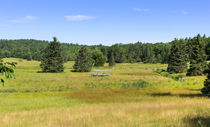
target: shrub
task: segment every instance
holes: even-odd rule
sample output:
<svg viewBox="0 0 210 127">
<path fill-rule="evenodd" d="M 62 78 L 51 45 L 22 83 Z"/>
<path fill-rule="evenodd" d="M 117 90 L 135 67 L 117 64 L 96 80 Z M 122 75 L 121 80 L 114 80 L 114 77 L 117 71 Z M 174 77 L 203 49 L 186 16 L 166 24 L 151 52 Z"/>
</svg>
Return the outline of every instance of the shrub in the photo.
<svg viewBox="0 0 210 127">
<path fill-rule="evenodd" d="M 144 88 L 148 86 L 150 84 L 145 81 L 139 80 L 141 81 L 139 81 L 135 83 L 127 84 L 123 84 L 122 83 L 121 88 Z"/>
<path fill-rule="evenodd" d="M 96 50 L 92 52 L 92 57 L 94 64 L 94 66 L 104 66 L 105 63 L 107 59 L 106 58 L 101 51 L 97 50 Z"/>
<path fill-rule="evenodd" d="M 162 76 L 173 79 L 173 80 L 183 82 L 187 80 L 186 76 L 183 74 L 171 74 L 166 71 L 167 70 L 161 69 L 156 69 L 158 70 L 154 71 Z"/>
</svg>

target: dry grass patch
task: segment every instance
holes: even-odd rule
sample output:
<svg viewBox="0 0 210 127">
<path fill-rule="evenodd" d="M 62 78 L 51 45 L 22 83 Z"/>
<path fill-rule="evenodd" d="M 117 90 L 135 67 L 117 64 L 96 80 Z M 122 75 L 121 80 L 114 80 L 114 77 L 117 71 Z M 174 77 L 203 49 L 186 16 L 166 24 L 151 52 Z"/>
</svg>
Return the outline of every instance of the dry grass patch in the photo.
<svg viewBox="0 0 210 127">
<path fill-rule="evenodd" d="M 148 101 L 134 102 L 120 103 L 98 104 L 85 105 L 76 107 L 56 109 L 38 110 L 33 111 L 15 112 L 11 113 L 1 114 L 0 118 L 1 125 L 5 127 L 41 127 L 55 127 L 59 126 L 66 127 L 72 126 L 85 127 L 169 127 L 191 127 L 191 117 L 193 123 L 197 124 L 196 120 L 192 119 L 199 116 L 208 117 L 205 115 L 210 113 L 208 109 L 209 109 L 210 104 L 208 100 L 201 100 L 197 99 L 187 100 L 183 101 L 182 98 L 177 98 L 171 97 L 166 99 L 175 99 L 172 101 L 162 101 L 163 97 L 155 98 L 159 102 Z M 205 123 L 205 119 L 201 119 L 203 123 L 209 125 L 209 122 Z M 180 101 L 183 103 L 178 103 Z"/>
</svg>

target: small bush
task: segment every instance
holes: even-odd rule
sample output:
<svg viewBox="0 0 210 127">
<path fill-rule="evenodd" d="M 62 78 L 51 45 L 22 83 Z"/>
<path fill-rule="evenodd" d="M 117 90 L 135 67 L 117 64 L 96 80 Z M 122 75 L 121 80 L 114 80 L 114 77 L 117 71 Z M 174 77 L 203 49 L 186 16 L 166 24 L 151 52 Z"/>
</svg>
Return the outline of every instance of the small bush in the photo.
<svg viewBox="0 0 210 127">
<path fill-rule="evenodd" d="M 158 70 L 154 71 L 162 76 L 173 79 L 173 80 L 183 82 L 187 80 L 186 76 L 183 74 L 171 74 L 166 71 L 167 70 L 161 69 L 156 69 Z"/>
</svg>

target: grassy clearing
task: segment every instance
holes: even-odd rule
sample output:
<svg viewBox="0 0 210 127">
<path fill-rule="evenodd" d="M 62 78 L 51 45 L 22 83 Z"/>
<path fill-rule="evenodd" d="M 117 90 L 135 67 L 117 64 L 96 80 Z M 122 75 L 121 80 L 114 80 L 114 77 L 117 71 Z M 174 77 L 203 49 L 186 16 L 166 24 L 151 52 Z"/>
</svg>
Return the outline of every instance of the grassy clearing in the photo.
<svg viewBox="0 0 210 127">
<path fill-rule="evenodd" d="M 36 73 L 40 70 L 38 61 L 29 61 L 14 59 L 5 59 L 5 61 L 14 61 L 18 62 L 16 70 L 16 80 L 7 80 L 5 86 L 0 86 L 0 122 L 2 127 L 67 127 L 71 126 L 88 127 L 163 127 L 167 126 L 174 127 L 206 127 L 210 126 L 210 99 L 202 96 L 199 89 L 203 87 L 204 76 L 196 77 L 187 77 L 187 80 L 181 82 L 154 72 L 157 69 L 164 69 L 168 65 L 156 64 L 119 64 L 112 68 L 107 66 L 93 69 L 108 69 L 112 70 L 110 77 L 92 77 L 90 73 L 74 73 L 70 71 L 72 68 L 73 62 L 69 62 L 65 64 L 65 72 L 57 74 L 53 73 Z"/>
<path fill-rule="evenodd" d="M 66 68 L 64 73 L 36 73 L 40 70 L 39 66 L 39 62 L 33 61 L 29 61 L 13 59 L 5 59 L 5 61 L 14 61 L 18 62 L 16 70 L 16 80 L 10 80 L 6 82 L 6 87 L 0 87 L 1 91 L 6 89 L 23 92 L 28 91 L 66 91 L 78 89 L 95 88 L 121 88 L 122 84 L 131 84 L 137 82 L 141 80 L 145 81 L 149 83 L 151 88 L 162 89 L 175 89 L 173 88 L 180 89 L 186 88 L 193 89 L 199 89 L 202 87 L 203 81 L 206 77 L 194 77 L 188 78 L 188 80 L 184 82 L 179 82 L 169 78 L 163 76 L 154 72 L 154 69 L 164 68 L 168 65 L 156 64 L 120 64 L 112 68 L 107 67 L 107 64 L 105 67 L 95 68 L 93 69 L 108 69 L 112 70 L 110 77 L 92 77 L 90 73 L 79 73 L 71 72 L 72 68 L 73 62 L 69 62 L 65 64 L 65 68 Z"/>
</svg>

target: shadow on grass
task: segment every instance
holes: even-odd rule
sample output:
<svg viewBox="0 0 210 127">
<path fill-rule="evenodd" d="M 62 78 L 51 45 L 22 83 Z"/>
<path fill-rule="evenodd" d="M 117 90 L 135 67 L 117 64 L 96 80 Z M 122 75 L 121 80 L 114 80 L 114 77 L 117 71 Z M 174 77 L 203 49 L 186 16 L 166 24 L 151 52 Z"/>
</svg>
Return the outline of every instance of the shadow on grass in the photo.
<svg viewBox="0 0 210 127">
<path fill-rule="evenodd" d="M 201 91 L 201 89 L 189 89 L 187 90 L 194 91 Z"/>
<path fill-rule="evenodd" d="M 47 72 L 41 71 L 37 71 L 37 73 L 47 73 L 45 74 L 49 73 L 53 73 L 51 74 L 56 73 L 65 73 L 63 72 Z"/>
<path fill-rule="evenodd" d="M 210 127 L 210 117 L 201 117 L 197 116 L 199 117 L 188 118 L 190 117 L 184 118 L 183 122 L 185 123 L 187 127 Z"/>
<path fill-rule="evenodd" d="M 194 94 L 172 94 L 169 92 L 165 93 L 154 93 L 150 95 L 156 97 L 166 96 L 173 97 L 173 96 L 176 97 L 192 97 L 190 98 L 197 97 L 206 97 L 203 95 L 198 93 Z"/>
</svg>

